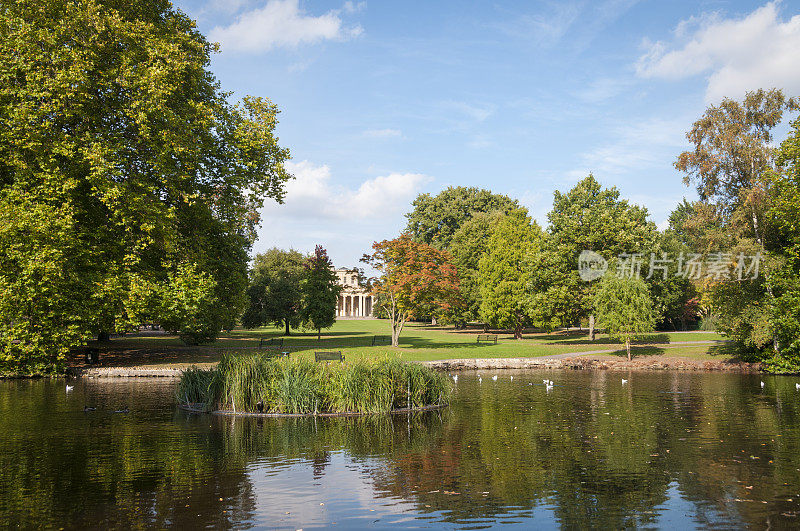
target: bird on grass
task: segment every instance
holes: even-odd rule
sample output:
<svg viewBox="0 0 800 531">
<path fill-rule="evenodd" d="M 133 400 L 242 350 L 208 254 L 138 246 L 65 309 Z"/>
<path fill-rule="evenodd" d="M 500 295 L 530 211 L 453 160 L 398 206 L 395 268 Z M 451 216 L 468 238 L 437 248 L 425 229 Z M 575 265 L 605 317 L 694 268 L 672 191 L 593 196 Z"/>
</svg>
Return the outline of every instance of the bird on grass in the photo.
<svg viewBox="0 0 800 531">
<path fill-rule="evenodd" d="M 496 375 L 496 374 L 492 376 L 492 380 L 495 381 L 497 381 L 498 375 Z"/>
<path fill-rule="evenodd" d="M 67 392 L 69 392 L 73 390 L 74 386 L 67 384 L 65 390 Z"/>
<path fill-rule="evenodd" d="M 86 412 L 91 412 L 96 410 L 96 408 L 94 407 L 84 406 L 83 411 Z"/>
<path fill-rule="evenodd" d="M 800 390 L 800 383 L 796 383 L 796 389 L 799 390 Z"/>
<path fill-rule="evenodd" d="M 552 390 L 553 388 L 553 383 L 552 381 L 548 381 L 546 385 L 546 391 L 548 392 Z"/>
<path fill-rule="evenodd" d="M 458 375 L 452 375 L 452 378 L 455 383 L 457 383 L 458 379 Z"/>
<path fill-rule="evenodd" d="M 621 381 L 622 385 L 624 385 L 628 383 L 628 380 L 626 379 L 622 379 Z"/>
<path fill-rule="evenodd" d="M 514 378 L 512 374 L 510 377 L 510 381 L 513 381 L 513 377 Z"/>
<path fill-rule="evenodd" d="M 115 410 L 114 413 L 129 413 L 129 410 L 127 406 L 125 406 L 124 409 L 119 410 Z"/>
<path fill-rule="evenodd" d="M 762 380 L 760 383 L 761 388 L 764 388 L 765 384 Z"/>
<path fill-rule="evenodd" d="M 481 375 L 478 375 L 478 380 L 479 384 L 482 383 L 482 379 Z"/>
</svg>

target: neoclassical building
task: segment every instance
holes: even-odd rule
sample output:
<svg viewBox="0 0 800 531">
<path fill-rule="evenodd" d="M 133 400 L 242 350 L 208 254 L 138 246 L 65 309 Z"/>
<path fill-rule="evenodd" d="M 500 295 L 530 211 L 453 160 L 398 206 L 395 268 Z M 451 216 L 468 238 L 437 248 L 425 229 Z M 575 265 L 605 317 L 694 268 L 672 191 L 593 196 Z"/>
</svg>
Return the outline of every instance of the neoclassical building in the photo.
<svg viewBox="0 0 800 531">
<path fill-rule="evenodd" d="M 354 270 L 345 268 L 338 268 L 334 270 L 338 278 L 339 283 L 343 288 L 338 301 L 336 315 L 340 317 L 369 318 L 373 317 L 373 297 L 369 292 L 358 284 L 357 274 Z"/>
</svg>

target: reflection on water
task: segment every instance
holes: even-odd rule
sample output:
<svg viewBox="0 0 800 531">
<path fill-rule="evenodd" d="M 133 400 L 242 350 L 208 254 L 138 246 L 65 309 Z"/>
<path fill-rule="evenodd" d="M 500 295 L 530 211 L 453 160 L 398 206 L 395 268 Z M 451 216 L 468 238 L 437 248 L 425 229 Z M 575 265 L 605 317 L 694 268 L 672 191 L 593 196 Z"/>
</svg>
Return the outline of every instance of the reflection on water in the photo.
<svg viewBox="0 0 800 531">
<path fill-rule="evenodd" d="M 264 419 L 190 415 L 175 409 L 172 380 L 77 380 L 68 394 L 62 381 L 9 381 L 0 383 L 0 521 L 11 527 L 269 527 L 288 528 L 393 526 L 479 528 L 500 524 L 523 527 L 685 527 L 797 526 L 800 515 L 800 393 L 795 388 L 796 378 L 722 374 L 508 371 L 496 379 L 460 376 L 450 409 L 407 417 Z M 556 383 L 548 393 L 541 380 L 547 378 Z M 128 406 L 131 413 L 113 413 Z"/>
</svg>

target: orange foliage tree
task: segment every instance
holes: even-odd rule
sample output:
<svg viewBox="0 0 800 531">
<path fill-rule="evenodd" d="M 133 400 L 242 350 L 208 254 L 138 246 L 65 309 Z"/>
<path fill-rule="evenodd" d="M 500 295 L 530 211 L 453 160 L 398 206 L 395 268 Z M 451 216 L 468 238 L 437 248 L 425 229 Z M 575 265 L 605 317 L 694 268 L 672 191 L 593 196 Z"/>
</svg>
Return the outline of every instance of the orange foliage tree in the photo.
<svg viewBox="0 0 800 531">
<path fill-rule="evenodd" d="M 378 302 L 377 307 L 390 321 L 392 333 L 392 346 L 398 346 L 399 336 L 405 324 L 409 319 L 417 317 L 434 317 L 442 314 L 458 302 L 459 291 L 457 270 L 448 253 L 423 243 L 416 242 L 405 232 L 397 238 L 373 243 L 373 254 L 364 255 L 361 261 L 369 265 L 381 274 L 376 278 L 370 279 L 371 289 Z"/>
</svg>

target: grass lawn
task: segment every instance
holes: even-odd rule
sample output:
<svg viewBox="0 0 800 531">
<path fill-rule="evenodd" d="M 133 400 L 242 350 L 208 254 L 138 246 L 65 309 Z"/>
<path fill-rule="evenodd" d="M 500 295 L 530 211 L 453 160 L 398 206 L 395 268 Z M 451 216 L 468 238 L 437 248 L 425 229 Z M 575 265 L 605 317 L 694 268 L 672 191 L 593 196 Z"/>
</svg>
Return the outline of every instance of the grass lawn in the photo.
<svg viewBox="0 0 800 531">
<path fill-rule="evenodd" d="M 341 320 L 328 330 L 324 330 L 320 341 L 315 331 L 292 331 L 292 335 L 285 337 L 282 329 L 270 327 L 251 330 L 236 330 L 222 335 L 216 343 L 196 348 L 172 348 L 184 346 L 176 336 L 152 335 L 125 336 L 111 340 L 111 349 L 117 352 L 126 350 L 147 349 L 147 353 L 140 356 L 135 353 L 123 355 L 111 354 L 103 356 L 103 365 L 143 365 L 164 364 L 177 365 L 215 362 L 225 349 L 248 351 L 259 347 L 260 338 L 283 338 L 283 350 L 291 351 L 293 356 L 313 356 L 314 350 L 341 350 L 348 360 L 389 356 L 411 361 L 466 358 L 534 357 L 602 350 L 615 350 L 614 355 L 626 355 L 623 347 L 602 334 L 593 342 L 588 340 L 586 331 L 562 331 L 548 334 L 530 331 L 520 340 L 514 340 L 512 334 L 499 332 L 497 344 L 476 344 L 476 335 L 483 331 L 478 329 L 460 330 L 417 323 L 408 323 L 401 334 L 399 347 L 371 346 L 374 335 L 383 336 L 387 343 L 390 330 L 386 320 Z M 637 344 L 633 351 L 636 356 L 666 355 L 718 360 L 732 357 L 718 344 L 683 344 L 701 341 L 721 341 L 723 337 L 713 332 L 664 332 L 651 334 Z"/>
</svg>

